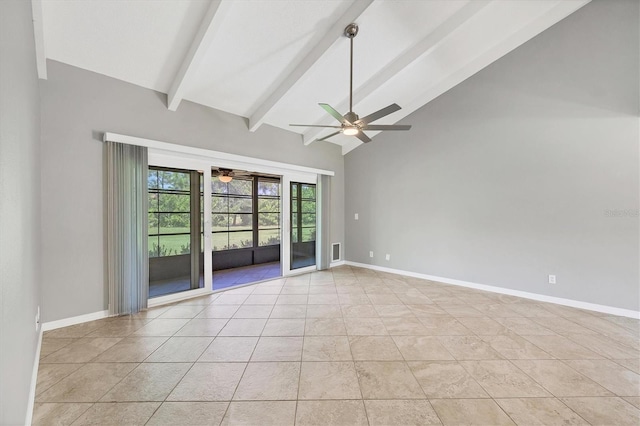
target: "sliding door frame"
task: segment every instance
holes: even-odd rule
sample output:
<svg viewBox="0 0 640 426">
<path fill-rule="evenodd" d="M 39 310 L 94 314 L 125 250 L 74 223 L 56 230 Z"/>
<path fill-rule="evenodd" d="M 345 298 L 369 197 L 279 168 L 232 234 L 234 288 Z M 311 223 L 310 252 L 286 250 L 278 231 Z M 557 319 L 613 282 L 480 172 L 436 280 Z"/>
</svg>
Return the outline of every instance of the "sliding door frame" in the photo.
<svg viewBox="0 0 640 426">
<path fill-rule="evenodd" d="M 317 246 L 316 249 L 316 263 L 310 266 L 295 269 L 291 269 L 291 248 L 292 244 L 291 239 L 291 183 L 304 183 L 316 185 L 317 189 L 318 178 L 318 174 L 309 174 L 293 173 L 283 177 L 283 209 L 282 220 L 286 221 L 283 234 L 282 255 L 282 262 L 283 276 L 297 275 L 312 272 L 318 269 L 318 265 Z M 316 236 L 318 231 L 318 203 L 316 200 Z"/>
<path fill-rule="evenodd" d="M 149 306 L 151 307 L 212 293 L 212 253 L 211 192 L 211 167 L 220 167 L 281 176 L 282 193 L 281 200 L 281 256 L 283 276 L 295 275 L 317 270 L 318 258 L 316 253 L 316 265 L 294 270 L 290 270 L 290 247 L 291 243 L 290 226 L 290 182 L 297 182 L 319 184 L 319 175 L 335 176 L 332 171 L 221 152 L 107 132 L 103 137 L 104 141 L 109 141 L 149 147 L 149 165 L 170 167 L 202 171 L 204 188 L 204 271 L 205 275 L 204 288 L 197 289 L 149 299 Z M 325 226 L 321 215 L 317 215 L 317 230 Z"/>
<path fill-rule="evenodd" d="M 211 172 L 207 173 L 202 173 L 203 177 L 203 209 L 204 213 L 203 231 L 204 253 L 204 280 L 202 288 L 191 289 L 163 296 L 160 296 L 148 299 L 148 306 L 151 307 L 173 302 L 184 299 L 203 295 L 210 294 L 212 290 L 212 261 L 211 256 L 205 255 L 212 250 L 211 227 L 211 220 L 206 218 L 211 216 L 211 194 L 207 198 L 206 189 L 211 187 Z M 207 161 L 165 155 L 149 150 L 149 166 L 158 167 L 164 167 L 187 170 L 202 172 L 209 170 Z M 191 274 L 195 273 L 192 266 Z M 199 216 L 200 212 L 194 212 Z M 191 189 L 193 192 L 193 183 Z M 193 275 L 191 278 L 193 283 Z"/>
</svg>

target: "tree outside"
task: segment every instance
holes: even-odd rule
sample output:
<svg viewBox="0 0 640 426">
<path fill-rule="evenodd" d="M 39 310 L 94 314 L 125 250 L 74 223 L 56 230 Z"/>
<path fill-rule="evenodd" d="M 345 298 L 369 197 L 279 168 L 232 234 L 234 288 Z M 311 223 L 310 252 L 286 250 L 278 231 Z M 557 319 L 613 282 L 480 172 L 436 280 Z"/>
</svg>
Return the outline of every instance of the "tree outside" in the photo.
<svg viewBox="0 0 640 426">
<path fill-rule="evenodd" d="M 253 247 L 253 216 L 257 213 L 258 229 L 258 240 L 256 246 L 263 246 L 280 244 L 280 182 L 259 178 L 256 211 L 253 205 L 253 179 L 235 179 L 226 184 L 216 179 L 212 180 L 212 232 L 213 246 L 215 251 Z M 190 253 L 190 173 L 170 170 L 150 169 L 148 175 L 148 192 L 149 210 L 148 217 L 149 257 L 172 256 Z"/>
</svg>

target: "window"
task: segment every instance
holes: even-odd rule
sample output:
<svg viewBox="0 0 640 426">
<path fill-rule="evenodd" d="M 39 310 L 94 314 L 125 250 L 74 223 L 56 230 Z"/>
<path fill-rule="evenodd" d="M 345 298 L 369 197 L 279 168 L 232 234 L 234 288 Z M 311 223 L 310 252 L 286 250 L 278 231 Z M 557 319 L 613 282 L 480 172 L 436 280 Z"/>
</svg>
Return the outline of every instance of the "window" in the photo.
<svg viewBox="0 0 640 426">
<path fill-rule="evenodd" d="M 263 246 L 276 245 L 280 244 L 280 185 L 279 181 L 266 178 L 258 178 L 257 186 L 258 186 L 257 194 L 258 216 L 258 245 Z"/>
<path fill-rule="evenodd" d="M 224 183 L 214 177 L 212 181 L 212 226 L 213 250 L 218 251 L 276 245 L 280 244 L 280 183 L 278 179 L 265 177 L 252 177 L 248 178 L 234 178 L 230 183 Z"/>
<path fill-rule="evenodd" d="M 191 217 L 191 173 L 187 171 L 163 169 L 150 167 L 148 171 L 148 245 L 150 257 L 160 257 L 190 254 Z"/>
</svg>

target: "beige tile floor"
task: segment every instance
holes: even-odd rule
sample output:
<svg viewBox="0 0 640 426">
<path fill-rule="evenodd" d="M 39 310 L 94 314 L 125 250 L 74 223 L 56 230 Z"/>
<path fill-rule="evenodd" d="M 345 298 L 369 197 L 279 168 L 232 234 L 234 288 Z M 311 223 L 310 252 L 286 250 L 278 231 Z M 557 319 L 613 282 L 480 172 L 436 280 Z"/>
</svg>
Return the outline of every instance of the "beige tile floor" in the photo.
<svg viewBox="0 0 640 426">
<path fill-rule="evenodd" d="M 50 331 L 44 337 L 36 393 L 34 424 L 213 425 L 468 425 L 640 425 L 640 323 L 635 320 L 362 269 L 341 267 L 335 269 L 236 289 L 151 310 L 129 317 L 111 318 Z"/>
</svg>

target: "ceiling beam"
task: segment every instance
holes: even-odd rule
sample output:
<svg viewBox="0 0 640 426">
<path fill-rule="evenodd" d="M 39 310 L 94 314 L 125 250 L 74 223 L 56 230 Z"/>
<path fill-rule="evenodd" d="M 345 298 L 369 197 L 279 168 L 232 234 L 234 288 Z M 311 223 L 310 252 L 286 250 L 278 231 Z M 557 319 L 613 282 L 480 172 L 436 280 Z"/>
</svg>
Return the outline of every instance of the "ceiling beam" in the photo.
<svg viewBox="0 0 640 426">
<path fill-rule="evenodd" d="M 226 11 L 230 6 L 232 0 L 212 0 L 209 7 L 201 21 L 200 26 L 180 67 L 170 87 L 167 97 L 167 106 L 169 110 L 175 111 L 178 107 L 183 98 L 185 90 L 193 76 L 202 62 L 208 48 L 211 44 L 217 33 Z"/>
<path fill-rule="evenodd" d="M 441 44 L 456 30 L 491 2 L 491 0 L 474 0 L 469 2 L 441 24 L 433 31 L 411 48 L 392 61 L 354 91 L 353 98 L 361 100 L 372 94 L 378 88 L 393 77 L 402 70 L 413 62 L 437 48 Z M 308 145 L 317 140 L 319 135 L 327 130 L 319 128 L 312 128 L 303 134 L 304 145 Z M 348 109 L 348 98 L 344 98 L 336 107 L 340 111 Z"/>
<path fill-rule="evenodd" d="M 296 83 L 326 52 L 333 44 L 338 39 L 343 36 L 344 28 L 349 24 L 355 21 L 371 4 L 374 0 L 354 0 L 347 10 L 332 26 L 329 30 L 301 61 L 284 79 L 278 86 L 258 107 L 249 119 L 249 130 L 252 132 L 256 131 L 264 122 L 265 117 Z"/>
<path fill-rule="evenodd" d="M 44 41 L 43 20 L 43 15 L 42 0 L 31 0 L 32 12 L 32 19 L 33 23 L 35 47 L 36 59 L 36 63 L 38 78 L 47 80 L 46 58 Z"/>
</svg>

